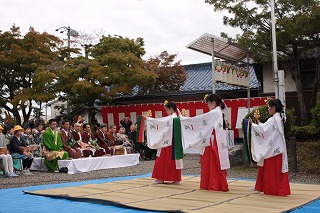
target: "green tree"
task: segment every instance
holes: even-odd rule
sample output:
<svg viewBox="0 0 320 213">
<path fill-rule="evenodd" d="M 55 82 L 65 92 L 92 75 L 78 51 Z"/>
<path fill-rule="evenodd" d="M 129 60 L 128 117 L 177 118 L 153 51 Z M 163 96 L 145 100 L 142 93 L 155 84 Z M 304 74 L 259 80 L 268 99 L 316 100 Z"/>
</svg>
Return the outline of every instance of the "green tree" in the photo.
<svg viewBox="0 0 320 213">
<path fill-rule="evenodd" d="M 319 19 L 320 11 L 320 4 L 318 0 L 275 0 L 275 14 L 277 30 L 276 34 L 277 38 L 277 49 L 280 63 L 289 63 L 293 68 L 291 71 L 293 79 L 296 85 L 301 118 L 301 123 L 304 124 L 307 116 L 305 101 L 302 86 L 300 67 L 299 64 L 302 54 L 309 50 L 319 46 L 320 42 L 320 23 Z M 270 10 L 270 0 L 206 0 L 205 2 L 214 6 L 215 11 L 227 11 L 234 16 L 230 17 L 225 16 L 223 20 L 224 24 L 233 27 L 239 27 L 244 33 L 236 39 L 240 45 L 244 46 L 260 54 L 255 56 L 256 62 L 270 62 L 272 58 L 271 51 L 271 43 Z M 315 92 L 319 90 L 320 85 L 319 62 L 318 63 L 317 72 L 315 80 Z M 223 37 L 228 37 L 224 33 Z"/>
<path fill-rule="evenodd" d="M 187 77 L 185 72 L 183 66 L 181 66 L 180 61 L 175 62 L 176 54 L 170 55 L 167 51 L 163 51 L 159 56 L 152 57 L 145 62 L 145 69 L 151 73 L 154 73 L 157 77 L 155 83 L 151 83 L 144 87 L 140 88 L 140 93 L 144 94 L 153 93 L 178 92 L 180 88 L 184 83 Z"/>
<path fill-rule="evenodd" d="M 76 58 L 70 58 L 64 66 L 59 67 L 56 71 L 57 78 L 56 79 L 56 90 L 59 91 L 59 100 L 67 102 L 67 106 L 66 113 L 68 114 L 80 108 L 89 106 L 93 106 L 94 101 L 97 99 L 103 99 L 105 90 L 106 82 L 107 79 L 103 72 L 102 72 L 104 68 L 98 64 L 95 60 L 91 60 L 83 57 Z"/>
<path fill-rule="evenodd" d="M 138 86 L 139 87 L 155 82 L 155 74 L 148 72 L 144 69 L 144 62 L 141 57 L 145 54 L 144 46 L 144 42 L 142 38 L 138 38 L 135 40 L 115 35 L 115 36 L 107 35 L 109 36 L 102 36 L 98 44 L 94 45 L 92 49 L 91 55 L 94 59 L 103 69 L 100 70 L 101 78 L 103 78 L 104 82 L 109 89 L 106 93 L 106 96 L 112 97 L 119 96 L 132 93 L 134 87 Z"/>
<path fill-rule="evenodd" d="M 155 75 L 144 70 L 144 63 L 141 57 L 145 52 L 143 47 L 144 43 L 142 38 L 134 40 L 117 36 L 108 36 L 102 36 L 100 40 L 97 44 L 86 50 L 85 57 L 69 58 L 65 64 L 56 69 L 56 87 L 59 92 L 59 99 L 67 102 L 67 112 L 74 112 L 84 107 L 88 107 L 93 106 L 95 100 L 98 99 L 106 102 L 111 102 L 111 98 L 114 97 L 132 93 L 135 86 L 142 86 L 150 82 L 155 82 Z"/>
<path fill-rule="evenodd" d="M 50 87 L 53 77 L 49 72 L 47 67 L 57 58 L 57 56 L 61 42 L 58 38 L 45 32 L 41 33 L 37 32 L 32 28 L 23 36 L 21 35 L 19 27 L 13 25 L 10 30 L 4 32 L 0 31 L 0 87 L 2 88 L 2 92 L 0 95 L 0 107 L 2 107 L 9 112 L 12 113 L 17 123 L 22 124 L 19 111 L 23 114 L 24 123 L 28 121 L 33 107 L 33 101 L 46 101 L 52 99 L 54 96 Z"/>
</svg>

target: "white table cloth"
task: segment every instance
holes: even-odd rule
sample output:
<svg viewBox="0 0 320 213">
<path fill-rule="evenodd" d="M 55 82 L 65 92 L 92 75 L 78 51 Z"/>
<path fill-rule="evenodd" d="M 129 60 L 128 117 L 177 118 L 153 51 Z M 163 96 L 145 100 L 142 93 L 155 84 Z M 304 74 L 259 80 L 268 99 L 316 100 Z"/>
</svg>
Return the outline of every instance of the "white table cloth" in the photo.
<svg viewBox="0 0 320 213">
<path fill-rule="evenodd" d="M 68 174 L 73 174 L 83 172 L 88 172 L 93 170 L 97 170 L 113 168 L 124 167 L 136 165 L 139 163 L 139 154 L 128 154 L 126 155 L 118 155 L 99 157 L 91 157 L 78 159 L 66 160 L 58 160 L 58 163 L 59 169 L 63 167 L 67 167 L 68 169 Z"/>
</svg>

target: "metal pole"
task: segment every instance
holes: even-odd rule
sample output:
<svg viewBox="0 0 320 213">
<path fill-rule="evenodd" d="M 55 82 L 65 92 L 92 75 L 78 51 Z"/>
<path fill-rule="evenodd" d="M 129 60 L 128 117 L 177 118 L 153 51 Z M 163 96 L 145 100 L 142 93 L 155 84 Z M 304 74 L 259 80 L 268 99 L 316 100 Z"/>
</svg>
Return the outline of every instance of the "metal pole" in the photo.
<svg viewBox="0 0 320 213">
<path fill-rule="evenodd" d="M 48 107 L 47 109 L 48 103 L 47 101 L 46 104 L 46 108 L 45 119 L 47 122 L 47 113 Z"/>
<path fill-rule="evenodd" d="M 284 107 L 284 111 L 286 107 L 285 92 L 285 82 L 284 77 L 285 75 L 284 70 L 280 70 L 278 71 L 279 85 L 279 99 L 282 103 Z"/>
<path fill-rule="evenodd" d="M 67 28 L 68 44 L 68 49 L 72 48 L 71 47 L 71 29 L 69 25 Z"/>
<path fill-rule="evenodd" d="M 275 21 L 274 4 L 274 0 L 271 0 L 271 19 L 272 37 L 272 43 L 273 61 L 273 66 L 275 89 L 275 98 L 278 99 L 279 97 L 279 86 L 278 82 L 279 82 L 278 76 L 278 72 L 277 55 L 276 37 Z"/>
<path fill-rule="evenodd" d="M 213 93 L 217 92 L 215 90 L 216 85 L 215 74 L 215 64 L 214 49 L 214 38 L 211 38 L 212 48 L 212 93 Z"/>
<path fill-rule="evenodd" d="M 250 69 L 249 64 L 249 53 L 247 53 L 247 66 L 249 81 L 247 89 L 248 106 L 248 114 L 250 113 L 250 109 L 251 105 L 250 100 L 251 96 L 250 95 L 250 76 L 249 67 Z"/>
<path fill-rule="evenodd" d="M 69 25 L 67 28 L 68 44 L 68 48 L 69 53 L 68 55 L 70 59 L 70 55 L 71 41 L 71 29 Z M 67 114 L 69 117 L 70 110 L 69 101 L 69 97 L 67 94 L 66 106 L 67 104 Z"/>
</svg>

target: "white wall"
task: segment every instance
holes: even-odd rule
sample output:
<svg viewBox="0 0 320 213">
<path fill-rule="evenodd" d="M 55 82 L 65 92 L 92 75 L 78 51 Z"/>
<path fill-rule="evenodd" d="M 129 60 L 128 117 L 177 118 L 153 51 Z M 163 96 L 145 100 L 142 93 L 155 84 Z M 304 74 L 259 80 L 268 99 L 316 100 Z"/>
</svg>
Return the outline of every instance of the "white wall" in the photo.
<svg viewBox="0 0 320 213">
<path fill-rule="evenodd" d="M 61 107 L 63 104 L 66 109 L 66 102 L 58 101 L 54 103 L 51 105 L 51 117 L 55 117 L 60 115 L 60 111 L 54 107 L 58 106 Z"/>
<path fill-rule="evenodd" d="M 274 93 L 274 84 L 273 77 L 274 79 L 272 68 L 272 64 L 264 64 L 263 67 L 263 93 Z M 291 74 L 291 69 L 287 66 L 283 66 L 283 68 L 285 72 L 285 91 L 288 92 L 295 92 L 296 90 L 295 83 L 292 79 Z"/>
</svg>

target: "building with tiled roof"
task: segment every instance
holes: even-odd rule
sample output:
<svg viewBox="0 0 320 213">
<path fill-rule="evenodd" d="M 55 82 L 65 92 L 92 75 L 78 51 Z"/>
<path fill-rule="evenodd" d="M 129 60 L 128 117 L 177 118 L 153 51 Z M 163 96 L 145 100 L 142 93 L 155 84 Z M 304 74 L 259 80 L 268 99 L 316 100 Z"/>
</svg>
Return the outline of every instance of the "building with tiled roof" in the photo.
<svg viewBox="0 0 320 213">
<path fill-rule="evenodd" d="M 202 100 L 204 95 L 212 92 L 212 62 L 203 63 L 187 65 L 183 65 L 184 68 L 187 75 L 187 78 L 185 82 L 178 92 L 173 92 L 160 94 L 144 95 L 136 95 L 128 97 L 124 97 L 113 99 L 113 104 L 132 104 L 164 102 L 163 101 L 164 98 L 169 100 L 180 101 L 193 101 Z M 222 98 L 247 98 L 247 89 L 248 88 L 234 85 L 232 85 L 220 82 L 216 82 L 216 92 L 221 95 Z M 254 70 L 251 66 L 249 70 L 250 76 L 250 86 L 251 94 L 257 96 L 260 84 Z"/>
<path fill-rule="evenodd" d="M 210 62 L 208 63 L 202 63 L 198 64 L 184 65 L 185 71 L 187 74 L 187 78 L 184 84 L 181 88 L 180 90 L 181 92 L 202 91 L 212 91 L 212 63 Z M 240 90 L 245 88 L 238 86 L 224 83 L 220 82 L 216 82 L 216 91 L 217 91 Z M 256 75 L 252 66 L 249 70 L 250 80 L 250 88 L 255 88 L 255 89 L 259 87 L 259 83 Z"/>
</svg>

